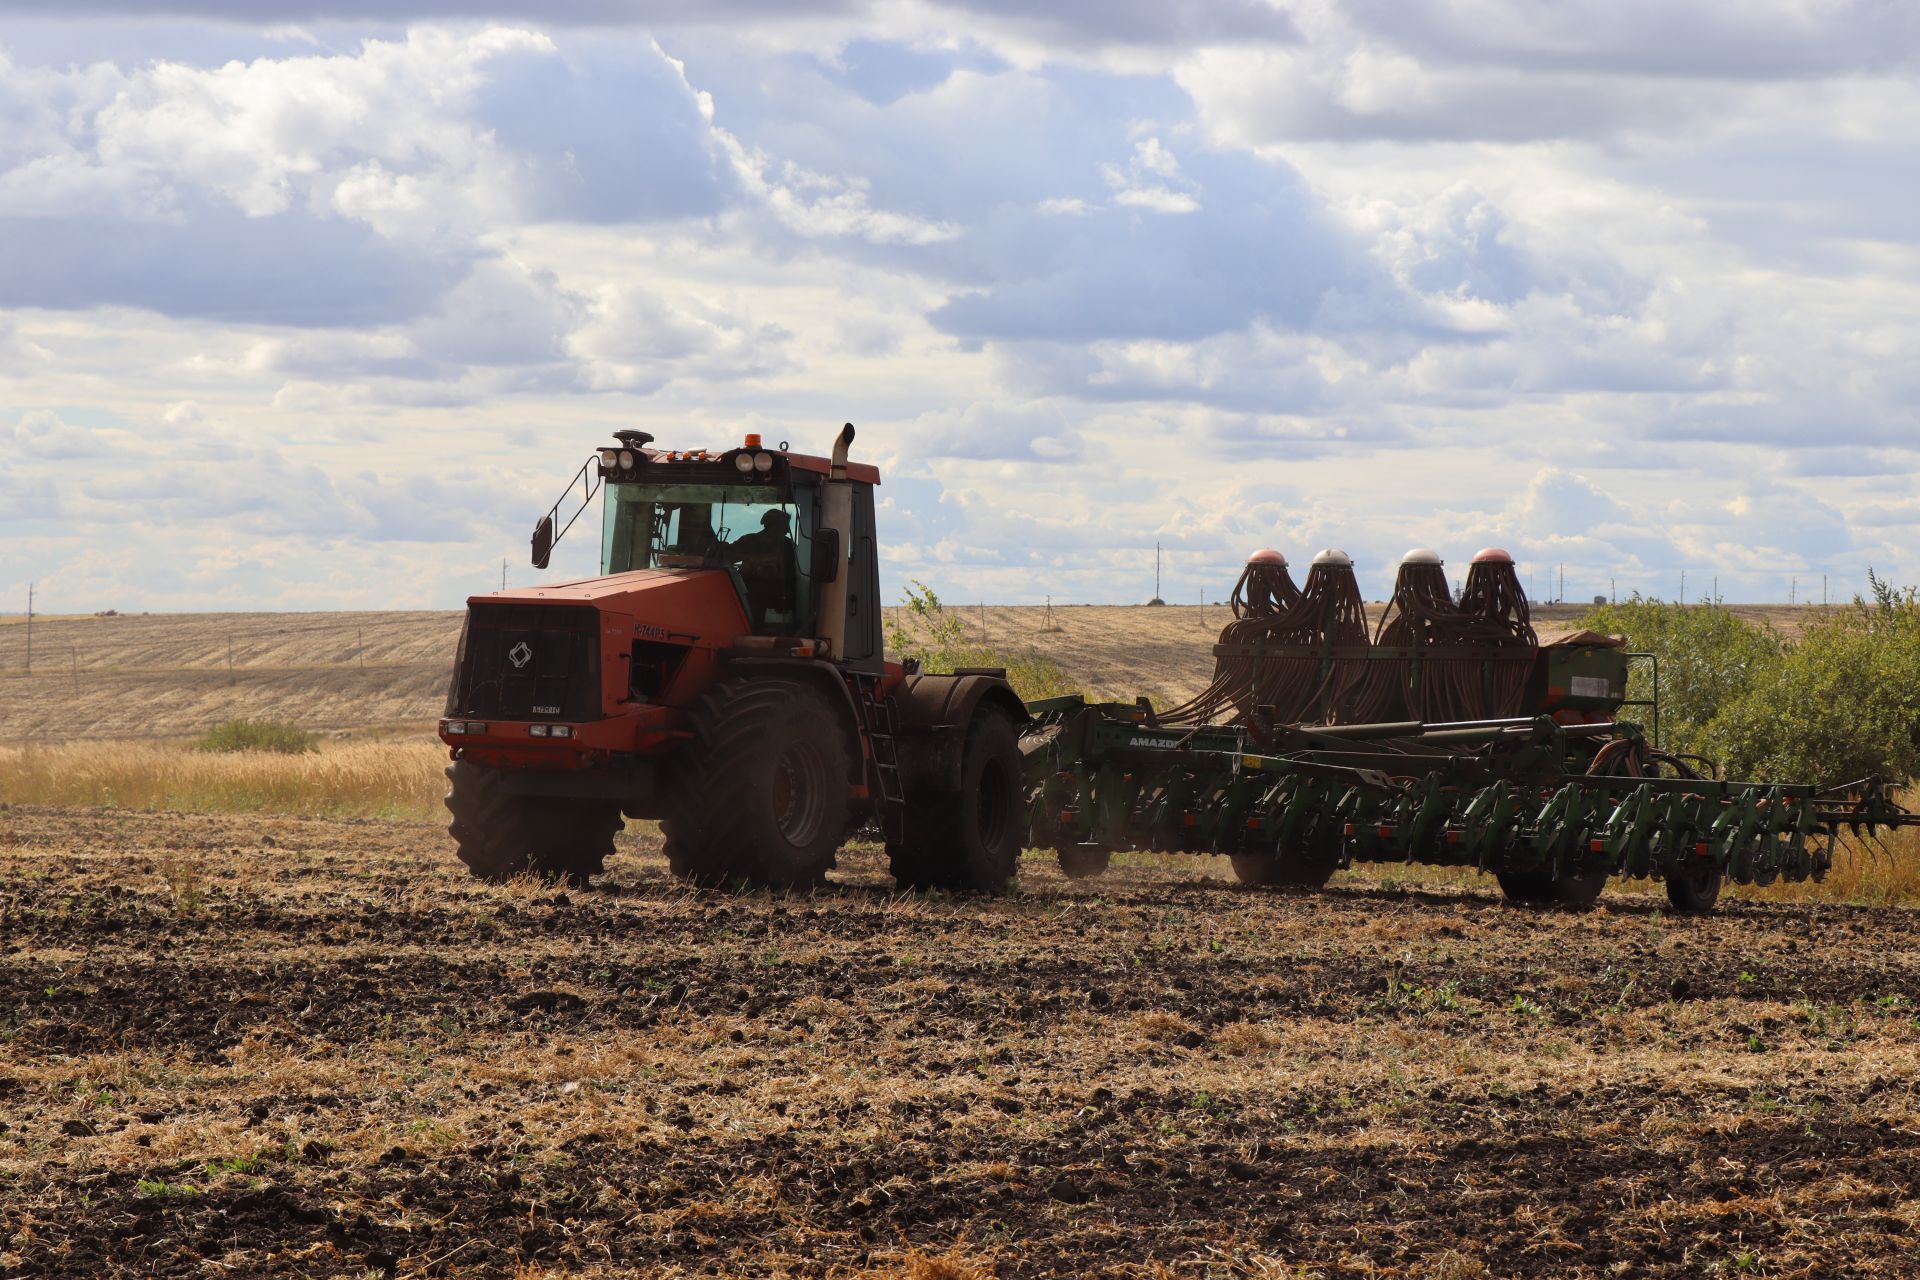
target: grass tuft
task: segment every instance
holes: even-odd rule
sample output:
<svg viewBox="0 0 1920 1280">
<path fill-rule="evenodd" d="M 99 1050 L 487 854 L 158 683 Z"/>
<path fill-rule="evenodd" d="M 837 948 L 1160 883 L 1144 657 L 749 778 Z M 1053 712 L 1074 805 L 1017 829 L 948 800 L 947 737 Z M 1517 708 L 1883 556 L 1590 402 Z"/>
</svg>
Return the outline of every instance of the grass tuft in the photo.
<svg viewBox="0 0 1920 1280">
<path fill-rule="evenodd" d="M 291 755 L 311 753 L 317 749 L 318 736 L 288 724 L 268 720 L 234 719 L 215 726 L 194 743 L 194 750 L 212 753 L 261 752 Z"/>
<path fill-rule="evenodd" d="M 975 1263 L 955 1249 L 937 1256 L 913 1249 L 903 1257 L 862 1273 L 865 1280 L 988 1280 L 994 1273 L 992 1268 Z"/>
</svg>

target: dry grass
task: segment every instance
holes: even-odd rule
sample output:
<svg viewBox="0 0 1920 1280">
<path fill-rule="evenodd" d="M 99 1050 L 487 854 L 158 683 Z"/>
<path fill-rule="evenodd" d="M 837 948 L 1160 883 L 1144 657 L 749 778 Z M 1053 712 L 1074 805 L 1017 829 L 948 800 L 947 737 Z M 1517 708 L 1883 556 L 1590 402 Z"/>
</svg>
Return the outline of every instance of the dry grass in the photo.
<svg viewBox="0 0 1920 1280">
<path fill-rule="evenodd" d="M 1835 850 L 1834 865 L 1823 882 L 1731 887 L 1728 894 L 1742 899 L 1781 902 L 1846 902 L 1873 905 L 1907 905 L 1920 901 L 1920 830 L 1909 829 L 1888 833 L 1872 843 L 1850 838 Z M 1908 790 L 1899 800 L 1910 808 L 1920 803 L 1920 794 Z"/>
<path fill-rule="evenodd" d="M 405 741 L 373 743 L 326 743 L 317 752 L 296 756 L 268 753 L 207 754 L 182 745 L 103 743 L 0 747 L 0 802 L 203 812 L 252 812 L 322 816 L 430 819 L 441 815 L 446 751 L 438 742 Z"/>
<path fill-rule="evenodd" d="M 0 803 L 324 817 L 369 817 L 433 821 L 443 816 L 445 749 L 437 743 L 410 739 L 380 742 L 324 741 L 317 753 L 295 756 L 266 753 L 207 754 L 184 744 L 79 743 L 0 748 Z M 1755 901 L 1904 905 L 1920 902 L 1920 831 L 1901 831 L 1872 842 L 1848 840 L 1836 851 L 1835 866 L 1823 882 L 1728 887 L 1727 897 Z M 1409 891 L 1454 888 L 1497 891 L 1492 878 L 1467 868 L 1388 863 L 1366 865 L 1336 878 L 1336 884 L 1355 883 Z M 1170 881 L 1232 879 L 1227 859 L 1161 853 L 1119 854 L 1114 865 L 1154 872 Z M 1665 899 L 1658 883 L 1616 882 L 1608 888 L 1609 899 Z M 1920 794 L 1909 792 L 1900 798 L 1910 806 L 1920 802 Z M 1028 862 L 1050 862 L 1052 854 L 1034 853 Z"/>
</svg>

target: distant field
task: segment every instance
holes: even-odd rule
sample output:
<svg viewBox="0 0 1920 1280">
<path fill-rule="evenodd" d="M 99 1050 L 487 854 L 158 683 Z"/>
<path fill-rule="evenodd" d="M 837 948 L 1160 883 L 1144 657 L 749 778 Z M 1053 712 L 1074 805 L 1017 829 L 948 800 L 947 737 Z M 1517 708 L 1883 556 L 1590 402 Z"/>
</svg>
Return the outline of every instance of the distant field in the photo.
<svg viewBox="0 0 1920 1280">
<path fill-rule="evenodd" d="M 456 612 L 229 613 L 36 618 L 32 673 L 26 673 L 25 628 L 18 617 L 0 619 L 0 742 L 175 737 L 196 734 L 228 718 L 266 717 L 329 733 L 425 727 L 439 712 L 461 622 Z M 1223 606 L 1057 606 L 1050 613 L 1037 606 L 960 606 L 955 611 L 990 643 L 1005 650 L 1033 649 L 1052 658 L 1091 694 L 1128 699 L 1144 694 L 1161 705 L 1190 696 L 1204 686 L 1212 670 L 1211 644 L 1230 615 Z M 1818 607 L 1752 606 L 1734 612 L 1795 634 Z M 1544 635 L 1559 634 L 1585 606 L 1543 606 L 1534 614 Z"/>
</svg>

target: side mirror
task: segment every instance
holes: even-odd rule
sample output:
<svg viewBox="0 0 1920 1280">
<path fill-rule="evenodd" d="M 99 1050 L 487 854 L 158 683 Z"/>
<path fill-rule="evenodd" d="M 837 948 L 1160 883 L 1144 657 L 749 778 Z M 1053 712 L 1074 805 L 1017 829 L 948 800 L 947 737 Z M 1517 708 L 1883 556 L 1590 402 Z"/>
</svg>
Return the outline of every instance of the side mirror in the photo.
<svg viewBox="0 0 1920 1280">
<path fill-rule="evenodd" d="M 842 558 L 840 530 L 823 528 L 814 533 L 811 545 L 812 562 L 809 576 L 817 583 L 831 583 L 838 579 Z"/>
<path fill-rule="evenodd" d="M 554 542 L 554 528 L 551 514 L 540 518 L 533 533 L 531 543 L 531 562 L 535 568 L 544 570 L 548 567 Z"/>
</svg>

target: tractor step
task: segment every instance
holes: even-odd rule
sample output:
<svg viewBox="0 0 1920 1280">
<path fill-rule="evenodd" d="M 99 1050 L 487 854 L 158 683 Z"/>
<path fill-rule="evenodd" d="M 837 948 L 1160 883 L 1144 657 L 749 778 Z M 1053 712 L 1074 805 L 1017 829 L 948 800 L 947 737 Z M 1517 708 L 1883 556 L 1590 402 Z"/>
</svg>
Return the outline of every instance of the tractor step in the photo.
<svg viewBox="0 0 1920 1280">
<path fill-rule="evenodd" d="M 868 742 L 869 787 L 884 838 L 890 843 L 899 843 L 903 837 L 905 796 L 900 776 L 895 707 L 881 692 L 879 680 L 856 680 L 855 702 L 861 718 L 861 729 Z"/>
</svg>

